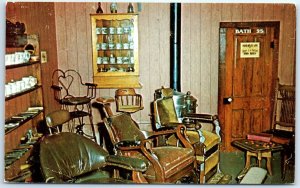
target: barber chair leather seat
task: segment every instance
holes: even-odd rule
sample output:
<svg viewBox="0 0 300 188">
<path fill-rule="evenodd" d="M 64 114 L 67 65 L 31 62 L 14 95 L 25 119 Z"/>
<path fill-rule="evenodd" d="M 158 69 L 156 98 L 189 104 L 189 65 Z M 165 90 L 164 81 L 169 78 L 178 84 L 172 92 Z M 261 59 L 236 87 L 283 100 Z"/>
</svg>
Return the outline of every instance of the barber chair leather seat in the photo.
<svg viewBox="0 0 300 188">
<path fill-rule="evenodd" d="M 129 113 L 120 113 L 104 119 L 104 123 L 110 136 L 112 144 L 117 155 L 130 156 L 148 161 L 149 167 L 143 174 L 142 179 L 149 183 L 175 183 L 185 177 L 194 177 L 195 157 L 194 150 L 191 144 L 185 139 L 185 127 L 182 125 L 178 126 L 176 130 L 149 132 L 141 131 L 138 127 L 137 123 L 132 119 Z M 164 146 L 156 147 L 153 141 L 160 135 L 170 135 L 174 133 L 180 141 L 183 147 L 171 146 Z"/>
<path fill-rule="evenodd" d="M 45 182 L 50 183 L 139 183 L 141 182 L 132 181 L 113 176 L 113 169 L 118 169 L 123 168 L 132 171 L 133 174 L 138 174 L 147 170 L 147 163 L 142 160 L 123 156 L 109 155 L 104 149 L 91 140 L 81 135 L 68 132 L 64 132 L 45 137 L 41 142 L 40 147 L 40 158 L 42 174 L 44 175 Z"/>
</svg>

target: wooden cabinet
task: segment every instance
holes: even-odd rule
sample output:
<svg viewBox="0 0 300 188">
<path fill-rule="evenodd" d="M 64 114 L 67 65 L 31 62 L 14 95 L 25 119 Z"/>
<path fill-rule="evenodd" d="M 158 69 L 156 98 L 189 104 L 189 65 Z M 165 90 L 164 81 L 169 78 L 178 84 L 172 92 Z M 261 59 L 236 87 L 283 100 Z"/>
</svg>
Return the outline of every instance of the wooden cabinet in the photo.
<svg viewBox="0 0 300 188">
<path fill-rule="evenodd" d="M 28 35 L 26 38 L 33 41 L 32 45 L 35 49 L 31 51 L 32 55 L 27 58 L 23 58 L 24 54 L 24 46 L 18 46 L 20 45 L 6 47 L 6 57 L 5 61 L 6 67 L 5 102 L 5 181 L 14 181 L 15 178 L 22 178 L 22 169 L 27 162 L 28 158 L 33 150 L 35 144 L 42 135 L 38 133 L 37 128 L 40 123 L 44 120 L 43 101 L 43 96 L 41 78 L 41 64 L 37 56 L 39 52 L 37 44 L 38 36 L 36 35 Z M 34 61 L 31 57 L 35 57 Z M 28 175 L 27 171 L 25 175 Z"/>
<path fill-rule="evenodd" d="M 138 14 L 91 14 L 92 36 L 92 50 L 93 56 L 92 60 L 93 66 L 93 73 L 94 83 L 98 84 L 98 88 L 139 88 L 142 86 L 139 82 L 139 71 L 138 48 Z"/>
</svg>

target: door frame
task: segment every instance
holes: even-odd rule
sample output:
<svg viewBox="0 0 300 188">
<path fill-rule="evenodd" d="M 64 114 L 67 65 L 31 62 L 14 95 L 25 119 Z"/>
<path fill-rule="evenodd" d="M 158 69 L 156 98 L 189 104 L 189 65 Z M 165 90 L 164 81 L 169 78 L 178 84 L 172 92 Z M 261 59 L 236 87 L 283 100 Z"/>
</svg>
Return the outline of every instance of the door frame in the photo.
<svg viewBox="0 0 300 188">
<path fill-rule="evenodd" d="M 221 31 L 224 28 L 239 28 L 262 27 L 274 27 L 274 40 L 273 44 L 274 52 L 272 63 L 273 63 L 272 74 L 273 76 L 271 82 L 271 104 L 271 109 L 273 109 L 275 97 L 275 93 L 276 81 L 278 77 L 279 49 L 279 43 L 280 21 L 271 21 L 269 22 L 220 22 L 219 32 L 219 63 L 218 90 L 219 95 L 218 96 L 218 113 L 221 126 L 221 130 L 223 130 L 222 139 L 223 140 L 221 149 L 224 151 L 231 151 L 233 147 L 229 147 L 225 145 L 226 140 L 225 139 L 225 126 L 229 126 L 225 124 L 225 111 L 226 105 L 224 105 L 223 97 L 225 93 L 224 90 L 226 83 L 226 70 L 225 61 L 226 55 L 222 56 L 224 54 L 226 54 L 226 33 L 225 36 L 225 41 Z M 272 116 L 272 114 L 269 115 Z"/>
</svg>

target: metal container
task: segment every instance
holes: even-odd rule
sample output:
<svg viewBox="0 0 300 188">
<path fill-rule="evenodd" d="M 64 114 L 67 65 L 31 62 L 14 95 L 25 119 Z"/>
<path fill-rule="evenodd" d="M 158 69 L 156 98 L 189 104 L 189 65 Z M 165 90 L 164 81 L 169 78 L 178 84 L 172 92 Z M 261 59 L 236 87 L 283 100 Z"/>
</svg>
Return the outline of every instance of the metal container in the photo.
<svg viewBox="0 0 300 188">
<path fill-rule="evenodd" d="M 181 92 L 175 91 L 171 89 L 167 88 L 169 89 L 164 90 L 164 93 L 162 93 L 162 89 L 165 89 L 163 88 L 155 90 L 154 97 L 156 99 L 163 97 L 164 95 L 168 95 L 173 92 L 173 99 L 176 112 L 176 114 L 180 122 L 183 118 L 184 115 L 190 113 L 196 113 L 197 101 L 197 99 L 192 96 L 190 91 L 189 90 L 186 94 Z"/>
<path fill-rule="evenodd" d="M 197 101 L 197 99 L 191 95 L 191 92 L 189 91 L 185 94 L 180 92 L 174 91 L 173 99 L 175 108 L 176 110 L 177 118 L 178 116 L 179 120 L 183 120 L 182 119 L 185 114 L 196 113 Z"/>
<path fill-rule="evenodd" d="M 196 98 L 192 96 L 190 91 L 189 90 L 185 96 L 185 99 L 186 111 L 184 111 L 188 114 L 192 113 L 196 113 L 197 101 L 197 99 Z"/>
<path fill-rule="evenodd" d="M 174 91 L 173 96 L 174 105 L 176 110 L 176 113 L 179 120 L 180 120 L 184 117 L 183 116 L 186 112 L 186 111 L 185 94 L 180 92 Z"/>
</svg>

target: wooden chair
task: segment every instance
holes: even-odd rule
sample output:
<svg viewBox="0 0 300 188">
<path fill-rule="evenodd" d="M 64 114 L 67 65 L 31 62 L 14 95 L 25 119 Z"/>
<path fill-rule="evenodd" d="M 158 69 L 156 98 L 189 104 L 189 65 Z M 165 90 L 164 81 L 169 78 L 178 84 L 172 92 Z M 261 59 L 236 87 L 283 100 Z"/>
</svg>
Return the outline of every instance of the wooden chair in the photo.
<svg viewBox="0 0 300 188">
<path fill-rule="evenodd" d="M 159 130 L 172 129 L 183 124 L 187 127 L 187 137 L 191 144 L 194 146 L 195 150 L 196 158 L 198 165 L 197 169 L 199 173 L 200 183 L 206 183 L 210 177 L 211 177 L 217 172 L 220 174 L 222 174 L 219 168 L 219 163 L 220 159 L 219 152 L 219 145 L 221 142 L 219 121 L 216 115 L 204 114 L 184 114 L 183 117 L 182 123 L 180 123 L 178 118 L 176 112 L 173 99 L 173 89 L 169 88 L 162 88 L 160 92 L 161 93 L 161 97 L 154 100 L 152 104 L 152 114 L 153 130 Z M 210 123 L 213 127 L 213 131 L 203 130 L 201 128 L 201 123 Z M 174 136 L 170 136 L 172 137 L 167 138 L 166 142 L 171 145 L 177 145 L 177 140 Z"/>
<path fill-rule="evenodd" d="M 283 153 L 282 171 L 282 179 L 286 178 L 285 177 L 286 169 L 290 164 L 294 165 L 295 155 L 295 128 L 296 130 L 295 123 L 295 86 L 293 85 L 280 84 L 278 78 L 277 85 L 275 91 L 275 100 L 273 113 L 272 124 L 272 129 L 265 132 L 273 134 L 272 141 L 283 145 L 284 149 L 282 153 Z"/>
<path fill-rule="evenodd" d="M 276 98 L 274 108 L 272 126 L 273 124 L 273 130 L 284 131 L 289 132 L 293 134 L 295 133 L 295 86 L 293 85 L 285 85 L 278 83 L 276 90 L 276 95 L 275 93 Z"/>
<path fill-rule="evenodd" d="M 127 89 L 117 89 L 115 92 L 116 110 L 118 112 L 123 112 L 134 113 L 143 109 L 143 100 L 141 95 L 136 93 L 134 89 L 133 88 L 129 88 Z"/>
<path fill-rule="evenodd" d="M 79 134 L 84 135 L 96 141 L 97 142 L 94 129 L 92 112 L 91 107 L 91 100 L 95 98 L 96 94 L 96 84 L 90 83 L 83 83 L 81 76 L 77 71 L 70 69 L 65 71 L 58 69 L 53 72 L 52 77 L 52 84 L 51 88 L 53 89 L 54 93 L 54 97 L 57 102 L 62 105 L 62 109 L 68 110 L 73 121 L 75 125 L 76 131 Z M 84 117 L 88 117 L 90 128 L 92 133 L 88 134 L 84 132 L 83 127 L 85 124 Z"/>
<path fill-rule="evenodd" d="M 196 177 L 194 173 L 195 163 L 195 154 L 192 145 L 186 140 L 185 135 L 186 129 L 184 125 L 178 126 L 177 129 L 165 131 L 151 132 L 144 132 L 139 129 L 137 124 L 131 117 L 129 113 L 120 113 L 104 119 L 104 124 L 108 131 L 110 139 L 112 143 L 113 149 L 117 155 L 128 156 L 145 160 L 149 164 L 149 168 L 143 174 L 143 176 L 135 177 L 133 179 L 139 179 L 139 181 L 147 183 L 175 183 L 182 180 L 182 178 L 192 176 L 195 182 Z M 154 138 L 161 135 L 172 135 L 172 133 L 176 135 L 183 147 L 171 146 L 167 146 L 155 147 L 153 143 Z"/>
<path fill-rule="evenodd" d="M 58 111 L 54 111 L 46 115 L 45 120 L 46 118 L 46 124 L 49 130 L 51 136 L 54 133 L 58 133 L 62 131 L 62 125 L 70 121 L 71 119 L 69 111 L 65 110 L 56 110 Z M 56 132 L 53 132 L 54 131 Z"/>
</svg>

